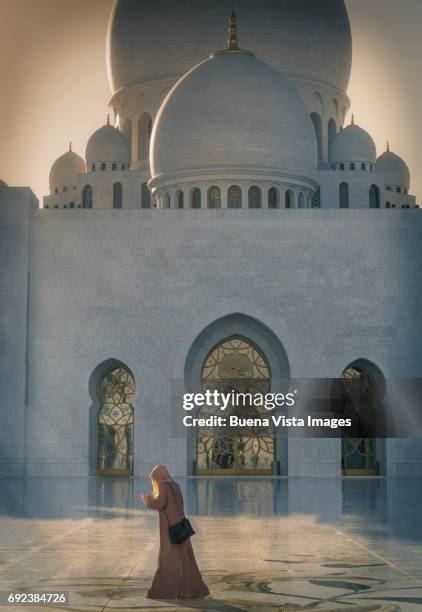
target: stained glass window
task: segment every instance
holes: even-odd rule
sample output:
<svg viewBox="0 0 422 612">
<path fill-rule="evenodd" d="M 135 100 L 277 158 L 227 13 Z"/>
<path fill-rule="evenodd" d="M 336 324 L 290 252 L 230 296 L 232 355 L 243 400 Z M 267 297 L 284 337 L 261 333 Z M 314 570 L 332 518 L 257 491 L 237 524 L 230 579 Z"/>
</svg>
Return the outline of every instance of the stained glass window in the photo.
<svg viewBox="0 0 422 612">
<path fill-rule="evenodd" d="M 287 191 L 285 194 L 285 208 L 288 209 L 293 208 L 293 195 L 291 191 Z"/>
<path fill-rule="evenodd" d="M 229 186 L 227 199 L 228 201 L 228 208 L 241 208 L 242 206 L 242 192 L 240 187 L 236 185 Z"/>
<path fill-rule="evenodd" d="M 92 208 L 93 204 L 93 193 L 92 188 L 90 185 L 86 185 L 83 190 L 82 197 L 82 204 L 83 208 Z"/>
<path fill-rule="evenodd" d="M 113 185 L 113 208 L 118 209 L 122 208 L 123 193 L 123 189 L 122 184 L 119 182 Z"/>
<path fill-rule="evenodd" d="M 269 189 L 268 194 L 268 208 L 274 209 L 279 207 L 278 200 L 278 194 L 276 188 L 273 187 Z"/>
<path fill-rule="evenodd" d="M 219 187 L 217 186 L 211 186 L 208 191 L 208 208 L 221 208 L 221 191 Z"/>
<path fill-rule="evenodd" d="M 150 208 L 151 206 L 151 193 L 146 182 L 143 182 L 141 188 L 141 207 L 144 208 Z"/>
<path fill-rule="evenodd" d="M 224 393 L 236 392 L 237 400 L 231 401 L 225 411 L 225 416 L 234 415 L 248 418 L 268 416 L 268 414 L 255 398 L 270 391 L 271 377 L 269 365 L 259 348 L 241 336 L 234 336 L 223 341 L 213 348 L 205 360 L 202 371 L 202 390 L 217 390 Z M 252 426 L 247 428 L 224 428 L 221 432 L 215 428 L 199 428 L 197 440 L 197 472 L 205 474 L 226 474 L 230 473 L 247 474 L 272 474 L 274 467 L 274 431 L 272 426 Z M 217 408 L 206 406 L 199 413 L 202 418 L 221 412 Z"/>
<path fill-rule="evenodd" d="M 369 207 L 372 208 L 378 208 L 380 207 L 379 194 L 379 190 L 377 186 L 372 184 L 369 190 Z"/>
<path fill-rule="evenodd" d="M 184 207 L 184 195 L 182 191 L 179 191 L 177 197 L 177 205 L 179 209 L 185 208 Z"/>
<path fill-rule="evenodd" d="M 128 370 L 122 367 L 117 367 L 106 372 L 99 381 L 97 393 L 100 404 L 97 417 L 98 429 L 98 474 L 115 474 L 128 475 L 133 473 L 133 430 L 134 416 L 133 401 L 135 390 L 134 379 Z"/>
<path fill-rule="evenodd" d="M 192 208 L 197 209 L 201 208 L 201 192 L 199 188 L 194 188 L 192 192 Z"/>
<path fill-rule="evenodd" d="M 372 377 L 365 371 L 358 367 L 350 366 L 342 373 L 342 392 L 344 404 L 343 408 L 344 414 L 352 417 L 354 422 L 359 421 L 359 430 L 369 432 L 374 429 L 375 417 L 374 405 L 375 387 Z M 344 474 L 376 474 L 375 440 L 369 437 L 347 437 L 342 439 L 342 469 Z"/>
<path fill-rule="evenodd" d="M 349 187 L 347 183 L 344 182 L 339 185 L 339 204 L 340 208 L 349 208 Z"/>
<path fill-rule="evenodd" d="M 248 193 L 248 207 L 251 208 L 261 208 L 261 191 L 259 187 L 255 185 L 254 185 L 249 188 Z"/>
</svg>

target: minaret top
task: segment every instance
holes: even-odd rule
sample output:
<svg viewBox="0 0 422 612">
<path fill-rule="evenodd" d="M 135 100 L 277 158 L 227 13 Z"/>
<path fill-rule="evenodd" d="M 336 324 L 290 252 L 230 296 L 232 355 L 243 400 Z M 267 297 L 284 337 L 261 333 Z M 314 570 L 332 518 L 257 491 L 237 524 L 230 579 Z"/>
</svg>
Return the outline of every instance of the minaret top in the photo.
<svg viewBox="0 0 422 612">
<path fill-rule="evenodd" d="M 72 144 L 70 140 L 69 143 L 69 152 L 72 152 Z"/>
<path fill-rule="evenodd" d="M 389 141 L 387 141 L 386 151 L 389 152 L 390 152 L 390 148 Z"/>
<path fill-rule="evenodd" d="M 250 51 L 239 48 L 238 43 L 237 19 L 234 11 L 232 11 L 229 21 L 228 33 L 227 48 L 222 50 L 217 51 L 212 54 L 211 57 L 222 54 L 233 53 L 238 53 L 245 54 L 253 56 L 254 54 Z"/>
</svg>

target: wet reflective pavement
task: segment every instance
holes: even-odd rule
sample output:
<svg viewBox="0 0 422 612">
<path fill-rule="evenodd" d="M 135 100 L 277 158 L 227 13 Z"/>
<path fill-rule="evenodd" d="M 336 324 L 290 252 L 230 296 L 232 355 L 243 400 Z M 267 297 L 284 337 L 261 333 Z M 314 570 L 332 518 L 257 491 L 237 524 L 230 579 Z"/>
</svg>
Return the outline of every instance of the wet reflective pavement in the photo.
<svg viewBox="0 0 422 612">
<path fill-rule="evenodd" d="M 204 601 L 153 601 L 145 598 L 156 567 L 158 547 L 157 514 L 144 508 L 138 499 L 139 491 L 149 491 L 148 481 L 122 479 L 90 478 L 86 479 L 5 479 L 0 481 L 0 590 L 26 589 L 70 591 L 70 604 L 61 609 L 98 611 L 106 609 L 119 610 L 256 610 L 283 611 L 310 610 L 422 611 L 422 481 L 415 479 L 305 479 L 239 478 L 179 479 L 185 498 L 185 507 L 197 533 L 192 540 L 198 563 L 212 595 Z"/>
</svg>

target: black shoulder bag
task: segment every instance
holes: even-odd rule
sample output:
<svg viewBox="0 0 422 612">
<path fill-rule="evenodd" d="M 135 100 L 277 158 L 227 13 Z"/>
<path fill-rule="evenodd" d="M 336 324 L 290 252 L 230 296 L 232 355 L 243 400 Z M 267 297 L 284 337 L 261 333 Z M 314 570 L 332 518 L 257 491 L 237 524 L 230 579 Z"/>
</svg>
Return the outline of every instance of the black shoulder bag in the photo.
<svg viewBox="0 0 422 612">
<path fill-rule="evenodd" d="M 169 533 L 170 539 L 173 544 L 179 544 L 184 542 L 190 537 L 195 534 L 190 522 L 185 516 L 180 522 L 172 526 L 169 526 Z"/>
</svg>

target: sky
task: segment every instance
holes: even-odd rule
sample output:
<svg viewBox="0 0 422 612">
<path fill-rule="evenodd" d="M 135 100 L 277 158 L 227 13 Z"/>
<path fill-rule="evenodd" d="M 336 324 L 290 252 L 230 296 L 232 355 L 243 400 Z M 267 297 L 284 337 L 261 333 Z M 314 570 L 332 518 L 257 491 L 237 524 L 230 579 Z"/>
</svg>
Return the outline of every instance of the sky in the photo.
<svg viewBox="0 0 422 612">
<path fill-rule="evenodd" d="M 114 0 L 0 0 L 0 115 L 3 119 L 0 142 L 0 177 L 10 185 L 30 186 L 39 198 L 48 193 L 48 174 L 53 161 L 67 150 L 70 139 L 74 151 L 84 156 L 85 145 L 92 132 L 105 123 L 110 92 L 105 65 L 105 42 L 108 19 Z M 406 160 L 412 174 L 411 191 L 422 202 L 421 144 L 422 126 L 421 102 L 422 98 L 422 0 L 346 0 L 353 36 L 353 61 L 351 78 L 348 91 L 356 123 L 370 132 L 376 144 L 378 154 L 384 152 L 387 138 L 392 150 Z"/>
</svg>

